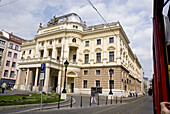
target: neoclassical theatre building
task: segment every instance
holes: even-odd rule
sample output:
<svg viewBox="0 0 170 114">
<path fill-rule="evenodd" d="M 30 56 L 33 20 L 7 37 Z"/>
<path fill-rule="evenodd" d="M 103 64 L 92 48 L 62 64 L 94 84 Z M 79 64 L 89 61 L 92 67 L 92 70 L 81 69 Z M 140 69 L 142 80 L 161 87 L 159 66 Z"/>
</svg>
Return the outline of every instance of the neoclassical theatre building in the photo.
<svg viewBox="0 0 170 114">
<path fill-rule="evenodd" d="M 142 83 L 143 73 L 141 65 L 138 60 L 138 59 L 129 46 L 130 42 L 123 29 L 119 22 L 114 22 L 107 25 L 104 24 L 91 26 L 87 26 L 76 13 L 72 13 L 58 17 L 54 17 L 48 22 L 44 24 L 39 23 L 41 24 L 35 36 L 34 40 L 29 41 L 22 43 L 22 55 L 19 64 L 17 78 L 15 86 L 15 89 L 34 91 L 41 91 L 42 82 L 40 80 L 41 64 L 44 63 L 46 64 L 43 91 L 48 92 L 54 91 L 60 94 L 64 86 L 64 82 L 65 70 L 64 62 L 68 59 L 69 65 L 67 69 L 66 82 L 66 87 L 67 93 L 76 93 L 91 94 L 91 87 L 102 87 L 102 94 L 105 95 L 109 94 L 110 88 L 109 84 L 110 76 L 109 69 L 111 68 L 115 71 L 112 75 L 111 83 L 112 89 L 114 95 L 125 95 L 129 90 L 136 91 L 141 91 Z"/>
</svg>

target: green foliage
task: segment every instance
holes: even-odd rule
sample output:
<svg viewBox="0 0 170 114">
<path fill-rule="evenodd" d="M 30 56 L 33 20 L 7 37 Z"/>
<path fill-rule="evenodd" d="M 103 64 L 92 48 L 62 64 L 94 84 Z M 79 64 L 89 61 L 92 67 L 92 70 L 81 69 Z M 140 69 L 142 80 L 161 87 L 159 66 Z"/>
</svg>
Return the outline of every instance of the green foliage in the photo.
<svg viewBox="0 0 170 114">
<path fill-rule="evenodd" d="M 0 106 L 16 105 L 32 104 L 40 104 L 41 100 L 41 93 L 30 93 L 29 96 L 23 94 L 21 95 L 0 95 Z M 43 103 L 47 103 L 58 102 L 59 100 L 59 95 L 57 94 L 52 93 L 48 94 L 43 94 Z"/>
</svg>

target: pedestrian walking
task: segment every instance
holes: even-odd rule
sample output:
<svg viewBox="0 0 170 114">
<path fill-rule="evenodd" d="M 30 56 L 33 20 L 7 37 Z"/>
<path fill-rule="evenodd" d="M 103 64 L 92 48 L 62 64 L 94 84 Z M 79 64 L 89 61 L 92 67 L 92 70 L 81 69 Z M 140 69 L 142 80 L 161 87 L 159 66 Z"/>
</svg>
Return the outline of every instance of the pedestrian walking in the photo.
<svg viewBox="0 0 170 114">
<path fill-rule="evenodd" d="M 135 94 L 133 90 L 133 97 L 135 97 Z"/>
<path fill-rule="evenodd" d="M 91 103 L 94 103 L 92 102 L 97 103 L 96 100 L 95 96 L 95 92 L 96 91 L 92 90 L 91 95 Z"/>
<path fill-rule="evenodd" d="M 3 94 L 7 86 L 5 82 L 3 82 L 2 86 L 1 84 L 2 92 Z"/>
<path fill-rule="evenodd" d="M 132 91 L 130 89 L 130 97 L 132 97 Z"/>
<path fill-rule="evenodd" d="M 138 97 L 138 91 L 136 91 L 136 97 Z"/>
</svg>

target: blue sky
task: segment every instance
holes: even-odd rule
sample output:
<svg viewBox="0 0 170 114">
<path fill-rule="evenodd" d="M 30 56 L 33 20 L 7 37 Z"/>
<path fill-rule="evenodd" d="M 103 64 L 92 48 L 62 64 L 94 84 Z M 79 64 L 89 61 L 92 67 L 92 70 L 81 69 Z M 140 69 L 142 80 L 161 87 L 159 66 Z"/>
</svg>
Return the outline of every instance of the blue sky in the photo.
<svg viewBox="0 0 170 114">
<path fill-rule="evenodd" d="M 13 33 L 29 40 L 34 38 L 38 29 L 40 22 L 44 23 L 50 20 L 54 15 L 59 16 L 70 13 L 76 13 L 83 19 L 81 20 L 86 21 L 88 26 L 93 25 L 105 23 L 103 21 L 93 8 L 88 4 L 87 0 L 18 0 L 18 1 L 0 8 L 0 16 L 1 14 L 0 23 L 0 28 Z M 139 59 L 144 70 L 146 76 L 151 77 L 152 73 L 152 54 L 151 50 L 152 28 L 152 0 L 91 0 L 91 1 L 106 20 L 108 22 L 114 22 L 119 21 L 123 27 L 130 41 L 130 46 Z M 7 3 L 14 0 L 1 0 L 0 5 Z"/>
</svg>

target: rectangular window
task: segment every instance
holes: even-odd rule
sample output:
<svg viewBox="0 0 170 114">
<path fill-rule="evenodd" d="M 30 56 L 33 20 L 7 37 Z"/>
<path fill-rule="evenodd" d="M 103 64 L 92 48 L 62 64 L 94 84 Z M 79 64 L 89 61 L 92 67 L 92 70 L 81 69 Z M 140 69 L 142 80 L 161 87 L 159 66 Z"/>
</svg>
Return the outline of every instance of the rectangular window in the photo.
<svg viewBox="0 0 170 114">
<path fill-rule="evenodd" d="M 89 46 L 89 41 L 85 41 L 85 46 Z"/>
<path fill-rule="evenodd" d="M 100 75 L 100 70 L 96 70 L 96 75 Z"/>
<path fill-rule="evenodd" d="M 10 65 L 10 61 L 7 60 L 6 65 L 7 66 L 9 67 Z"/>
<path fill-rule="evenodd" d="M 87 80 L 83 80 L 83 88 L 87 88 Z"/>
<path fill-rule="evenodd" d="M 84 70 L 84 75 L 88 75 L 88 70 Z"/>
<path fill-rule="evenodd" d="M 101 39 L 97 39 L 97 45 L 100 45 L 101 43 Z"/>
<path fill-rule="evenodd" d="M 112 38 L 109 38 L 109 43 L 113 43 L 114 41 L 114 37 L 110 37 Z"/>
<path fill-rule="evenodd" d="M 89 63 L 89 54 L 85 54 L 85 63 Z"/>
<path fill-rule="evenodd" d="M 43 49 L 41 52 L 41 56 L 39 57 L 43 57 L 44 51 Z"/>
<path fill-rule="evenodd" d="M 18 45 L 15 45 L 15 50 L 18 50 Z"/>
<path fill-rule="evenodd" d="M 12 56 L 12 52 L 8 51 L 8 57 L 11 57 Z"/>
<path fill-rule="evenodd" d="M 14 78 L 14 71 L 11 71 L 10 76 L 12 78 Z"/>
<path fill-rule="evenodd" d="M 109 52 L 109 61 L 112 62 L 114 61 L 114 52 Z"/>
<path fill-rule="evenodd" d="M 101 62 L 101 53 L 96 53 L 96 62 Z"/>
<path fill-rule="evenodd" d="M 96 80 L 96 87 L 100 87 L 100 80 Z"/>
<path fill-rule="evenodd" d="M 14 53 L 14 58 L 17 58 L 17 53 Z"/>
<path fill-rule="evenodd" d="M 73 55 L 73 62 L 76 62 L 76 55 Z"/>
<path fill-rule="evenodd" d="M 9 48 L 12 49 L 13 49 L 13 45 L 14 44 L 10 43 Z"/>
<path fill-rule="evenodd" d="M 18 37 L 17 39 L 16 37 L 15 40 L 19 41 Z"/>
<path fill-rule="evenodd" d="M 31 50 L 29 50 L 29 54 L 31 54 Z"/>
<path fill-rule="evenodd" d="M 4 77 L 8 77 L 8 70 L 5 70 L 4 73 Z"/>
<path fill-rule="evenodd" d="M 15 68 L 16 62 L 13 62 L 12 65 L 13 68 Z"/>
<path fill-rule="evenodd" d="M 23 51 L 22 54 L 25 55 L 25 51 Z"/>
<path fill-rule="evenodd" d="M 110 80 L 111 88 L 114 89 L 114 80 Z"/>
</svg>

